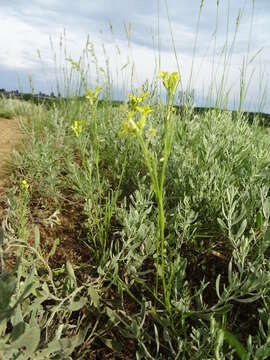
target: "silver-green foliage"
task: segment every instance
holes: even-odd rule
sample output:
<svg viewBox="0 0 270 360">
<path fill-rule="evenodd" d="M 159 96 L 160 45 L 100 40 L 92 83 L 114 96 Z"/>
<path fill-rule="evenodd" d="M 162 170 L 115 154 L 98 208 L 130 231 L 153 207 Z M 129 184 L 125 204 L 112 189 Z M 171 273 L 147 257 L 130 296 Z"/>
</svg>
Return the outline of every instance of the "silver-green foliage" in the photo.
<svg viewBox="0 0 270 360">
<path fill-rule="evenodd" d="M 5 238 L 3 229 L 1 235 L 1 260 L 2 270 L 0 278 L 0 332 L 1 336 L 0 345 L 0 357 L 6 359 L 66 359 L 85 341 L 89 325 L 80 323 L 82 318 L 80 315 L 75 324 L 71 315 L 77 312 L 88 304 L 93 309 L 98 307 L 99 297 L 94 284 L 90 282 L 79 286 L 73 268 L 69 262 L 61 272 L 66 275 L 64 282 L 55 281 L 52 270 L 49 265 L 49 258 L 54 255 L 58 241 L 57 240 L 48 255 L 44 255 L 40 247 L 40 236 L 37 227 L 35 233 L 34 245 L 30 246 L 27 242 L 18 240 L 9 236 Z M 18 250 L 23 255 L 12 273 L 5 270 L 5 258 L 10 252 L 13 248 L 13 256 Z"/>
<path fill-rule="evenodd" d="M 269 355 L 269 325 L 266 315 L 270 306 L 269 231 L 269 139 L 257 124 L 250 125 L 241 113 L 234 117 L 229 112 L 209 111 L 199 115 L 191 110 L 181 115 L 174 113 L 175 138 L 168 161 L 164 185 L 164 210 L 166 217 L 164 237 L 164 255 L 167 284 L 170 295 L 170 318 L 162 301 L 162 289 L 158 288 L 160 296 L 156 296 L 153 284 L 156 271 L 156 241 L 159 234 L 157 223 L 157 204 L 140 148 L 133 139 L 119 139 L 117 133 L 121 123 L 121 110 L 109 108 L 98 109 L 94 136 L 92 118 L 85 105 L 73 103 L 51 110 L 24 130 L 32 151 L 21 154 L 17 161 L 20 171 L 29 183 L 29 202 L 37 189 L 41 197 L 65 199 L 67 190 L 74 204 L 80 203 L 85 222 L 80 225 L 88 232 L 84 240 L 89 246 L 89 264 L 78 264 L 93 270 L 96 277 L 93 287 L 91 280 L 79 286 L 70 264 L 60 271 L 51 269 L 37 246 L 32 248 L 17 237 L 16 222 L 18 218 L 16 191 L 10 192 L 10 207 L 6 223 L 7 238 L 11 237 L 9 245 L 27 249 L 21 257 L 22 261 L 14 275 L 6 275 L 1 285 L 6 295 L 1 299 L 3 320 L 1 349 L 9 356 L 20 354 L 23 360 L 31 350 L 33 356 L 62 356 L 62 351 L 66 351 L 65 356 L 76 356 L 76 346 L 82 348 L 98 339 L 115 352 L 121 348 L 117 334 L 132 340 L 138 345 L 136 358 L 173 359 L 206 358 L 233 359 L 236 351 L 251 359 L 266 359 Z M 79 112 L 77 119 L 85 122 L 85 131 L 82 135 L 86 162 L 82 164 L 77 140 L 71 129 L 75 119 L 71 109 L 74 105 Z M 163 152 L 160 143 L 163 132 L 162 116 L 157 111 L 151 118 L 151 124 L 158 132 L 149 147 L 159 155 Z M 223 268 L 210 277 L 207 260 L 204 268 L 200 265 L 202 257 L 208 259 L 215 248 L 227 260 L 220 263 Z M 253 328 L 250 334 L 249 322 L 241 321 L 245 306 L 251 313 Z M 25 348 L 26 339 L 34 326 L 36 337 L 34 346 Z M 83 307 L 97 315 L 88 321 L 89 328 L 83 323 Z M 110 286 L 117 294 L 119 300 L 114 302 L 104 296 Z M 137 304 L 132 315 L 126 309 L 125 298 Z M 194 284 L 190 273 L 194 265 L 200 279 Z M 216 295 L 210 302 L 207 292 L 210 288 Z M 104 321 L 100 329 L 97 325 L 101 316 Z M 100 141 L 96 158 L 96 140 Z M 2 252 L 2 259 L 7 253 L 9 248 Z M 31 213 L 28 209 L 27 215 L 31 220 Z M 216 256 L 216 263 L 222 261 Z M 75 336 L 70 344 L 70 336 Z"/>
</svg>

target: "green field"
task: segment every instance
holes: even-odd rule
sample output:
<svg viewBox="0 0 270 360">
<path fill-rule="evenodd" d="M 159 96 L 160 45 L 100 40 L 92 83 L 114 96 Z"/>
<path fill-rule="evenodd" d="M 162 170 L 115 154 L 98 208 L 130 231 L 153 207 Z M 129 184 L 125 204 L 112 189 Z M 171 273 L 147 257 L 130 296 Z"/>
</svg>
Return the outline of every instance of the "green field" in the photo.
<svg viewBox="0 0 270 360">
<path fill-rule="evenodd" d="M 139 88 L 128 94 L 122 104 L 116 104 L 110 96 L 110 84 L 105 82 L 89 87 L 80 66 L 75 64 L 81 76 L 80 91 L 84 88 L 84 96 L 68 96 L 48 104 L 0 99 L 0 118 L 18 118 L 24 139 L 9 163 L 10 175 L 6 179 L 5 194 L 1 194 L 2 222 L 0 237 L 0 359 L 198 359 L 270 359 L 270 323 L 269 319 L 270 297 L 270 144 L 269 131 L 257 115 L 250 121 L 250 115 L 241 111 L 245 84 L 242 80 L 239 111 L 226 111 L 226 91 L 218 91 L 215 108 L 198 111 L 191 102 L 185 102 L 179 112 L 174 107 L 181 80 L 179 72 L 157 72 L 151 86 Z"/>
<path fill-rule="evenodd" d="M 144 93 L 140 96 L 132 96 L 123 108 L 112 107 L 109 102 L 103 108 L 97 108 L 97 92 L 92 92 L 85 102 L 70 100 L 48 110 L 36 105 L 30 106 L 32 113 L 28 124 L 21 123 L 24 134 L 24 145 L 15 157 L 5 203 L 5 218 L 2 225 L 1 246 L 1 333 L 0 352 L 4 358 L 27 359 L 30 353 L 34 359 L 59 358 L 87 358 L 94 354 L 104 357 L 110 354 L 122 354 L 124 358 L 187 359 L 234 358 L 236 352 L 245 351 L 247 358 L 265 359 L 269 357 L 268 332 L 269 283 L 270 279 L 269 258 L 270 235 L 269 230 L 269 166 L 270 162 L 269 137 L 266 131 L 254 122 L 252 126 L 240 112 L 233 120 L 231 112 L 210 110 L 198 116 L 188 106 L 184 114 L 178 115 L 172 111 L 173 92 L 169 89 L 167 104 L 156 103 Z"/>
</svg>

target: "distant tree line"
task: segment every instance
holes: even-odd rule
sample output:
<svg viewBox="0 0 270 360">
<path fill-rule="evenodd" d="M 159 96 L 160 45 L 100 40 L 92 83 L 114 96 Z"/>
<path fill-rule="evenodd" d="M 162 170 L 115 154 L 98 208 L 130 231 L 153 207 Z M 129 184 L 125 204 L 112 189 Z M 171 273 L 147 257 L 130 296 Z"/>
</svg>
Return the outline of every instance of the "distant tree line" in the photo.
<svg viewBox="0 0 270 360">
<path fill-rule="evenodd" d="M 43 100 L 44 99 L 56 99 L 56 97 L 52 91 L 50 95 L 42 92 L 36 93 L 38 94 L 26 93 L 22 93 L 18 90 L 13 90 L 9 91 L 5 89 L 1 88 L 3 89 L 0 89 L 0 96 L 8 98 L 17 98 L 21 99 L 28 100 L 36 98 Z"/>
<path fill-rule="evenodd" d="M 35 94 L 29 93 L 22 93 L 18 90 L 13 90 L 9 91 L 2 88 L 0 91 L 0 97 L 25 100 L 26 101 L 32 101 L 35 103 L 42 103 L 49 106 L 54 103 L 60 101 L 64 101 L 67 99 L 61 96 L 56 96 L 52 91 L 49 95 L 45 93 L 41 92 Z M 270 114 L 254 112 L 242 112 L 248 119 L 251 124 L 255 119 L 262 125 L 269 127 L 270 125 Z M 124 102 L 119 100 L 109 100 L 101 99 L 99 102 L 99 106 L 103 106 L 109 101 L 111 106 L 115 107 L 119 107 Z M 211 109 L 207 107 L 193 107 L 194 113 L 199 114 L 203 113 Z M 179 105 L 175 105 L 176 113 L 181 114 L 184 110 L 184 106 L 180 98 Z M 232 113 L 233 117 L 237 116 L 238 112 L 233 110 Z M 85 96 L 80 96 L 76 98 L 79 100 L 84 100 Z M 213 108 L 212 110 L 217 110 Z"/>
</svg>

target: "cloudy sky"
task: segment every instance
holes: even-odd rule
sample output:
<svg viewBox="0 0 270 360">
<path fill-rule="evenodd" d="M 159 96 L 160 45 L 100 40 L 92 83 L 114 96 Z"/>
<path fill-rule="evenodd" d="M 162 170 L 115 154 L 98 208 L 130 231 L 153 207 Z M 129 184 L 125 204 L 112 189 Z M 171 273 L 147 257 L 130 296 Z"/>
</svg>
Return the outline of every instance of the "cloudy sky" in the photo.
<svg viewBox="0 0 270 360">
<path fill-rule="evenodd" d="M 211 93 L 213 100 L 222 88 L 223 100 L 228 93 L 230 107 L 236 106 L 239 101 L 239 86 L 244 63 L 249 66 L 245 67 L 244 76 L 247 89 L 245 108 L 249 110 L 270 112 L 270 106 L 267 97 L 267 86 L 270 67 L 270 0 L 255 0 L 254 14 L 252 10 L 253 0 L 204 0 L 198 26 L 198 18 L 200 10 L 201 0 L 166 0 L 130 0 L 62 0 L 0 0 L 0 21 L 1 25 L 0 40 L 0 88 L 19 89 L 25 92 L 30 92 L 29 75 L 36 92 L 41 91 L 48 93 L 56 88 L 56 79 L 64 87 L 72 66 L 70 59 L 76 62 L 80 59 L 84 59 L 84 68 L 87 72 L 87 81 L 92 85 L 104 82 L 109 73 L 115 98 L 129 90 L 131 86 L 138 87 L 147 79 L 151 82 L 158 70 L 180 71 L 183 88 L 194 89 L 196 104 L 202 105 L 207 103 L 207 98 Z M 240 15 L 239 27 L 236 19 Z M 76 75 L 72 83 L 75 88 Z"/>
</svg>

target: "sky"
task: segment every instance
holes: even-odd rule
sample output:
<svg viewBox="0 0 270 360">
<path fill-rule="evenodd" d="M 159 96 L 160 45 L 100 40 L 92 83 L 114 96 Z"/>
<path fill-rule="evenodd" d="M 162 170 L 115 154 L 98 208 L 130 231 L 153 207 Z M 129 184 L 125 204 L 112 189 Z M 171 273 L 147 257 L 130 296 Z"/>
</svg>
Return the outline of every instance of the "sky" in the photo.
<svg viewBox="0 0 270 360">
<path fill-rule="evenodd" d="M 77 86 L 78 73 L 76 67 L 80 58 L 80 65 L 89 86 L 93 87 L 98 83 L 111 82 L 112 96 L 120 98 L 129 91 L 138 88 L 147 81 L 152 82 L 159 70 L 179 71 L 181 76 L 181 89 L 194 89 L 195 105 L 202 106 L 214 102 L 218 94 L 222 94 L 222 100 L 228 95 L 228 108 L 236 108 L 239 103 L 241 78 L 244 79 L 245 91 L 244 110 L 270 112 L 270 105 L 267 88 L 270 66 L 270 0 L 131 0 L 101 0 L 97 1 L 85 0 L 0 0 L 0 21 L 1 25 L 0 40 L 0 88 L 30 92 L 33 86 L 35 92 L 56 92 L 56 85 L 58 80 L 62 92 L 70 86 L 72 92 Z M 240 21 L 236 22 L 239 14 Z"/>
</svg>

